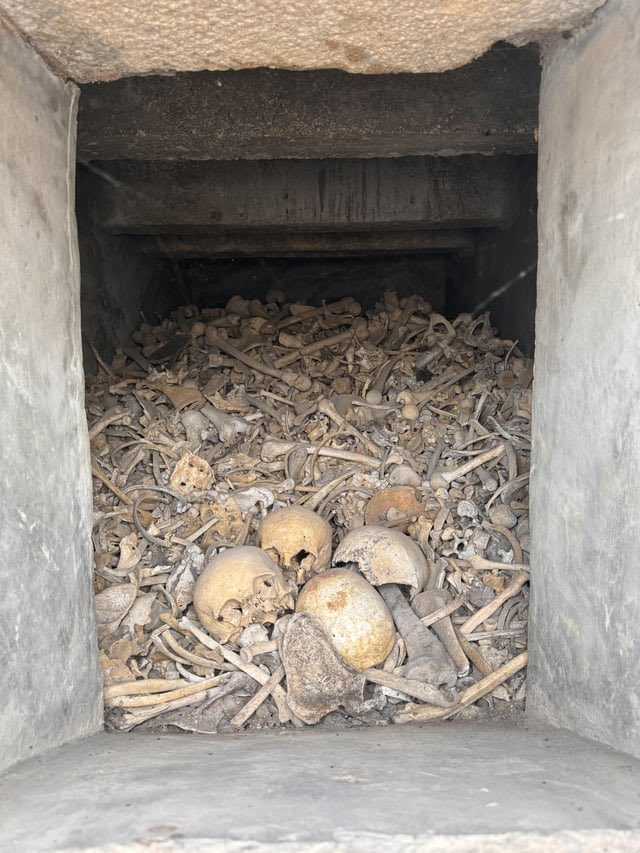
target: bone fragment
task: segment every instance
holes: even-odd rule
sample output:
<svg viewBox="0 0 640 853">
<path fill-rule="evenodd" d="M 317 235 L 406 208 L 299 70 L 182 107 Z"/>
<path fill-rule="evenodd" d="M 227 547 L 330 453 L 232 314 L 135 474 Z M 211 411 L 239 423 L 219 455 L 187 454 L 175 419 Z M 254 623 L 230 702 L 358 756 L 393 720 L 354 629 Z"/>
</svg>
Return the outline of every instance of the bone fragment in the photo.
<svg viewBox="0 0 640 853">
<path fill-rule="evenodd" d="M 450 601 L 448 598 L 444 604 L 426 616 L 420 617 L 422 622 L 425 627 L 431 627 L 441 619 L 450 616 L 460 608 L 467 600 L 465 594 L 460 594 Z"/>
<path fill-rule="evenodd" d="M 186 433 L 187 441 L 193 453 L 202 442 L 201 434 L 207 429 L 208 423 L 207 419 L 202 412 L 191 410 L 186 410 L 181 413 L 180 418 Z"/>
<path fill-rule="evenodd" d="M 441 480 L 448 485 L 457 479 L 464 476 L 484 464 L 499 458 L 504 454 L 505 449 L 503 444 L 486 451 L 451 471 L 437 472 L 432 480 L 432 484 L 434 488 L 438 488 Z"/>
<path fill-rule="evenodd" d="M 270 695 L 283 679 L 285 674 L 284 666 L 280 665 L 271 676 L 259 689 L 254 695 L 230 721 L 230 725 L 240 728 L 244 725 Z"/>
<path fill-rule="evenodd" d="M 529 480 L 529 472 L 518 475 L 515 479 L 509 481 L 498 488 L 497 489 L 486 504 L 485 510 L 488 511 L 497 498 L 504 494 L 506 500 L 506 495 L 512 491 L 518 491 Z"/>
<path fill-rule="evenodd" d="M 208 420 L 212 422 L 218 433 L 219 439 L 224 443 L 230 443 L 236 440 L 238 436 L 248 432 L 250 428 L 250 424 L 241 417 L 226 413 L 218 409 L 210 403 L 203 405 L 200 411 Z"/>
<path fill-rule="evenodd" d="M 306 509 L 315 510 L 329 496 L 336 486 L 348 479 L 354 474 L 353 470 L 349 470 L 335 478 L 317 491 L 317 492 L 305 500 L 304 505 Z"/>
<path fill-rule="evenodd" d="M 387 604 L 393 616 L 397 628 L 405 642 L 408 660 L 403 669 L 403 673 L 406 678 L 438 685 L 443 684 L 451 686 L 456 682 L 457 676 L 454 664 L 438 638 L 422 624 L 396 584 L 385 584 L 377 588 Z"/>
<path fill-rule="evenodd" d="M 329 349 L 343 342 L 350 340 L 354 335 L 353 329 L 350 329 L 331 336 L 318 340 L 300 348 L 296 351 L 285 355 L 275 360 L 274 364 L 277 369 L 283 368 L 293 363 L 306 356 L 311 355 L 325 348 Z"/>
<path fill-rule="evenodd" d="M 278 644 L 276 640 L 266 640 L 268 641 L 254 643 L 250 646 L 243 647 L 240 651 L 240 658 L 246 663 L 252 662 L 254 657 L 261 654 L 273 652 L 278 650 Z"/>
<path fill-rule="evenodd" d="M 101 482 L 121 501 L 128 506 L 132 505 L 133 501 L 112 482 L 100 469 L 96 461 L 92 458 L 92 472 L 94 477 L 95 477 Z"/>
<path fill-rule="evenodd" d="M 340 707 L 347 709 L 363 702 L 365 677 L 347 665 L 333 647 L 323 626 L 315 617 L 305 613 L 297 613 L 292 616 L 285 633 L 280 639 L 280 652 L 287 678 L 287 699 L 292 712 L 306 724 L 313 724 Z"/>
<path fill-rule="evenodd" d="M 530 579 L 528 573 L 522 572 L 516 576 L 510 584 L 499 594 L 494 599 L 471 616 L 461 625 L 459 630 L 463 634 L 470 635 L 473 631 L 498 610 L 503 603 L 518 594 L 523 585 Z"/>
<path fill-rule="evenodd" d="M 217 335 L 213 327 L 208 327 L 205 334 L 205 340 L 208 345 L 216 347 L 251 369 L 266 376 L 271 376 L 301 391 L 308 391 L 312 384 L 310 379 L 303 374 L 296 374 L 292 372 L 285 372 L 268 366 L 247 355 Z"/>
<path fill-rule="evenodd" d="M 198 693 L 189 695 L 149 707 L 127 709 L 122 718 L 122 724 L 118 726 L 119 730 L 127 731 L 141 723 L 172 711 L 197 704 L 213 701 L 229 692 L 229 684 L 235 675 L 227 673 L 225 681 Z"/>
<path fill-rule="evenodd" d="M 179 657 L 187 663 L 194 664 L 203 667 L 208 667 L 216 669 L 227 669 L 227 664 L 222 663 L 222 655 L 219 656 L 219 660 L 209 659 L 185 649 L 177 642 L 169 631 L 164 631 L 162 635 L 163 640 L 175 653 Z"/>
<path fill-rule="evenodd" d="M 224 673 L 194 684 L 190 684 L 159 694 L 114 696 L 105 700 L 105 706 L 110 707 L 144 707 L 167 703 L 205 691 L 217 685 L 228 677 L 228 673 Z M 177 680 L 177 684 L 182 683 Z"/>
<path fill-rule="evenodd" d="M 357 452 L 340 450 L 335 448 L 323 447 L 319 444 L 312 444 L 276 439 L 269 439 L 264 442 L 261 451 L 261 459 L 266 462 L 271 462 L 283 456 L 297 448 L 304 448 L 309 455 L 317 452 L 317 456 L 321 457 L 339 459 L 345 461 L 352 462 L 375 468 L 380 467 L 380 459 L 378 454 L 375 458 Z"/>
<path fill-rule="evenodd" d="M 119 422 L 127 424 L 131 424 L 131 419 L 129 413 L 120 406 L 116 406 L 109 409 L 93 424 L 89 430 L 89 440 L 92 441 L 109 426 L 114 423 Z"/>
<path fill-rule="evenodd" d="M 517 564 L 523 564 L 523 554 L 520 544 L 512 531 L 505 527 L 498 525 L 485 523 L 485 529 L 497 533 L 509 542 L 514 556 L 514 562 Z"/>
<path fill-rule="evenodd" d="M 271 676 L 253 663 L 245 663 L 240 656 L 229 649 L 225 646 L 218 643 L 209 636 L 186 617 L 183 617 L 178 623 L 180 628 L 190 633 L 208 648 L 221 653 L 224 659 L 235 665 L 238 669 L 249 675 L 261 685 L 265 684 Z M 291 717 L 290 711 L 284 691 L 279 684 L 273 691 L 274 700 L 278 709 L 279 719 L 281 723 L 287 722 Z"/>
<path fill-rule="evenodd" d="M 137 695 L 161 693 L 165 693 L 174 690 L 177 683 L 175 679 L 140 679 L 127 682 L 122 682 L 106 686 L 103 691 L 104 700 L 112 700 L 119 697 Z"/>
<path fill-rule="evenodd" d="M 454 562 L 461 565 L 469 564 L 473 570 L 480 571 L 506 571 L 529 572 L 530 568 L 529 564 L 521 563 L 506 563 L 498 561 L 494 561 L 486 559 L 476 554 L 463 559 L 449 558 Z"/>
<path fill-rule="evenodd" d="M 282 329 L 303 321 L 319 316 L 345 315 L 356 316 L 360 314 L 362 310 L 361 306 L 357 301 L 350 297 L 345 297 L 335 302 L 321 307 L 315 307 L 304 305 L 292 304 L 288 307 L 291 315 L 280 322 L 279 327 Z M 346 321 L 344 317 L 339 317 L 340 322 L 344 324 Z"/>
<path fill-rule="evenodd" d="M 382 403 L 384 395 L 385 386 L 392 371 L 400 358 L 399 355 L 388 360 L 379 371 L 374 381 L 369 387 L 366 393 L 365 398 L 366 402 L 374 405 L 378 405 Z"/>
<path fill-rule="evenodd" d="M 449 616 L 445 615 L 433 623 L 432 627 L 434 632 L 442 643 L 456 667 L 458 676 L 463 677 L 469 673 L 469 662 L 460 644 Z M 412 600 L 412 608 L 419 618 L 428 617 L 440 609 L 444 609 L 449 601 L 449 594 L 443 590 L 431 589 L 421 593 Z"/>
<path fill-rule="evenodd" d="M 451 707 L 456 703 L 457 695 L 454 690 L 447 688 L 438 688 L 431 684 L 416 680 L 407 678 L 376 668 L 371 668 L 362 672 L 367 681 L 395 690 L 429 704 L 445 708 Z"/>
<path fill-rule="evenodd" d="M 381 448 L 350 424 L 348 420 L 338 412 L 333 403 L 328 398 L 322 398 L 318 403 L 318 411 L 331 419 L 335 424 L 351 434 L 359 440 L 371 455 L 381 458 L 382 456 Z"/>
<path fill-rule="evenodd" d="M 447 719 L 495 690 L 498 686 L 506 681 L 527 665 L 529 652 L 525 651 L 520 654 L 498 669 L 461 693 L 458 703 L 451 708 L 444 710 L 431 706 L 423 706 L 407 705 L 395 715 L 394 722 L 400 724 L 410 722 L 426 721 L 436 719 Z"/>
<path fill-rule="evenodd" d="M 485 676 L 489 675 L 493 672 L 493 668 L 489 665 L 476 646 L 466 638 L 464 634 L 456 632 L 460 644 L 467 657 L 479 672 Z"/>
<path fill-rule="evenodd" d="M 404 403 L 412 403 L 419 406 L 423 405 L 439 393 L 474 372 L 474 368 L 470 368 L 463 371 L 456 373 L 445 381 L 439 384 L 434 383 L 424 390 L 420 392 L 405 392 L 398 397 L 399 402 Z"/>
</svg>

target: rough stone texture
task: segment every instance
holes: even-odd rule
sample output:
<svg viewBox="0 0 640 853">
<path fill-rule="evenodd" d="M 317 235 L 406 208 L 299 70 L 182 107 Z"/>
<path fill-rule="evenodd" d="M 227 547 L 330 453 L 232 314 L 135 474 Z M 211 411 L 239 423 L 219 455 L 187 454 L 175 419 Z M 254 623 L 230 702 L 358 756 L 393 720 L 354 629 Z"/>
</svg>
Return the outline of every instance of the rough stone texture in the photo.
<svg viewBox="0 0 640 853">
<path fill-rule="evenodd" d="M 474 247 L 473 232 L 462 230 L 424 230 L 396 231 L 374 231 L 340 232 L 295 232 L 287 231 L 265 232 L 226 232 L 221 235 L 158 235 L 139 239 L 137 244 L 142 252 L 156 256 L 181 258 L 226 257 L 238 258 L 254 256 L 259 257 L 294 257 L 300 255 L 328 256 L 332 257 L 410 252 L 431 253 L 472 252 Z"/>
<path fill-rule="evenodd" d="M 104 179 L 79 166 L 77 188 L 77 211 L 81 274 L 81 303 L 83 355 L 85 371 L 92 374 L 98 369 L 91 346 L 108 362 L 118 346 L 132 346 L 131 333 L 140 326 L 142 310 L 153 322 L 157 312 L 161 317 L 178 304 L 188 302 L 180 288 L 179 281 L 160 287 L 153 280 L 158 264 L 154 258 L 145 256 L 132 238 L 110 235 L 95 226 L 92 204 L 97 185 Z"/>
<path fill-rule="evenodd" d="M 507 851 L 636 851 L 640 848 L 638 801 L 640 797 L 640 761 L 558 730 L 491 725 L 438 723 L 424 726 L 394 726 L 361 730 L 311 730 L 218 736 L 102 734 L 11 770 L 0 783 L 3 813 L 0 825 L 0 848 L 6 853 L 91 849 L 152 851 L 263 850 L 366 853 L 373 850 L 442 853 L 453 851 L 492 853 Z"/>
<path fill-rule="evenodd" d="M 91 497 L 80 341 L 79 278 L 73 198 L 77 90 L 55 78 L 38 57 L 13 34 L 0 25 L 0 127 L 0 303 L 3 315 L 0 330 L 0 433 L 3 448 L 0 460 L 0 647 L 3 653 L 0 674 L 0 767 L 98 729 L 101 723 L 100 678 L 97 660 L 91 581 Z"/>
<path fill-rule="evenodd" d="M 359 73 L 442 71 L 462 65 L 482 54 L 496 41 L 505 40 L 520 44 L 551 31 L 561 31 L 582 23 L 602 0 L 451 0 L 447 3 L 412 0 L 322 0 L 311 6 L 303 0 L 279 0 L 270 4 L 252 0 L 239 5 L 235 0 L 150 0 L 144 3 L 90 0 L 1 0 L 0 7 L 57 70 L 79 82 L 106 80 L 132 75 L 188 70 L 269 67 L 294 69 L 337 68 Z"/>
<path fill-rule="evenodd" d="M 638 389 L 640 354 L 640 300 L 638 284 L 640 261 L 640 223 L 638 212 L 640 109 L 640 7 L 635 0 L 611 0 L 591 28 L 574 40 L 559 42 L 545 62 L 541 100 L 539 209 L 539 260 L 532 487 L 533 571 L 528 705 L 530 713 L 640 756 L 640 656 L 638 652 L 640 585 L 638 546 L 640 539 L 640 400 Z"/>
<path fill-rule="evenodd" d="M 110 161 L 98 167 L 111 178 L 96 186 L 96 224 L 113 233 L 166 234 L 217 232 L 247 228 L 296 230 L 361 230 L 377 228 L 451 228 L 509 224 L 519 210 L 516 192 L 517 158 L 506 156 L 488 157 L 470 156 L 449 158 L 421 157 L 353 160 L 285 160 L 180 162 Z"/>
<path fill-rule="evenodd" d="M 370 157 L 513 153 L 535 153 L 540 73 L 538 49 L 532 45 L 520 49 L 502 44 L 467 66 L 440 74 L 356 75 L 334 70 L 300 72 L 266 69 L 220 72 L 183 73 L 173 76 L 135 77 L 83 86 L 79 109 L 78 150 L 80 159 L 177 159 L 181 160 Z"/>
</svg>

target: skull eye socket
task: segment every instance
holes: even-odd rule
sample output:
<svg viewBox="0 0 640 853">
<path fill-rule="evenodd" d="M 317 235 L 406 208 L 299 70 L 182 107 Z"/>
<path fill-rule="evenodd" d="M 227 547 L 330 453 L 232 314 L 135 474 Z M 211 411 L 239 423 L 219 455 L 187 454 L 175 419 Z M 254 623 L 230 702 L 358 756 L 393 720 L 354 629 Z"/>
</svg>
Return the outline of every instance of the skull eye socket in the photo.
<svg viewBox="0 0 640 853">
<path fill-rule="evenodd" d="M 303 549 L 293 556 L 293 563 L 298 564 L 302 564 L 303 560 L 310 556 L 310 552 L 307 551 Z"/>
</svg>

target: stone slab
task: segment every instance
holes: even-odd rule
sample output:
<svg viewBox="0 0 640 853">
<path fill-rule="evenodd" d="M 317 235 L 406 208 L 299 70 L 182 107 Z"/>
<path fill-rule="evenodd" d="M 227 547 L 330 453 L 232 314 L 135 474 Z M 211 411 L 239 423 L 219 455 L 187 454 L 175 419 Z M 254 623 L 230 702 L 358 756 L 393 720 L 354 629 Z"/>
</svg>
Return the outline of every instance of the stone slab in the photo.
<svg viewBox="0 0 640 853">
<path fill-rule="evenodd" d="M 93 610 L 91 540 L 92 510 L 88 438 L 85 415 L 80 330 L 79 270 L 74 209 L 76 87 L 57 80 L 31 48 L 0 24 L 0 187 L 0 457 L 0 721 L 0 767 L 99 729 L 102 719 L 101 688 Z"/>
<path fill-rule="evenodd" d="M 571 40 L 560 40 L 545 61 L 541 99 L 539 205 L 539 260 L 531 475 L 532 583 L 528 708 L 542 718 L 640 756 L 640 574 L 638 564 L 640 533 L 640 308 L 640 222 L 638 214 L 640 107 L 636 86 L 640 77 L 640 5 L 634 0 L 611 0 L 599 13 L 594 24 Z"/>
<path fill-rule="evenodd" d="M 142 851 L 207 850 L 360 851 L 375 849 L 416 851 L 471 850 L 596 850 L 591 841 L 605 838 L 637 846 L 608 846 L 606 850 L 640 850 L 640 761 L 558 730 L 495 724 L 444 723 L 435 725 L 214 736 L 131 734 L 104 734 L 65 747 L 17 767 L 0 780 L 0 848 L 6 853 L 52 850 L 138 850 Z"/>
<path fill-rule="evenodd" d="M 80 100 L 78 148 L 82 160 L 138 159 L 147 160 L 261 159 L 522 153 L 535 152 L 540 69 L 538 51 L 533 45 L 519 50 L 502 44 L 466 67 L 439 74 L 354 75 L 335 70 L 304 72 L 262 68 L 225 72 L 206 72 L 127 78 L 110 83 L 83 86 Z"/>
<path fill-rule="evenodd" d="M 94 200 L 97 224 L 112 233 L 153 234 L 219 233 L 239 229 L 270 229 L 336 231 L 378 229 L 439 228 L 448 229 L 506 225 L 515 218 L 518 208 L 518 181 L 522 158 L 505 156 L 466 156 L 446 158 L 424 157 L 361 159 L 169 162 L 165 161 L 111 161 L 94 165 L 105 178 L 95 181 Z"/>
<path fill-rule="evenodd" d="M 526 4 L 505 0 L 450 0 L 446 3 L 425 3 L 420 0 L 325 0 L 311 7 L 305 0 L 280 0 L 267 4 L 254 0 L 238 4 L 237 0 L 158 0 L 119 4 L 104 0 L 1 0 L 0 9 L 15 22 L 53 67 L 78 82 L 113 80 L 119 77 L 210 69 L 214 70 L 268 67 L 295 69 L 340 68 L 353 73 L 439 72 L 466 64 L 500 40 L 520 44 L 583 24 L 603 0 L 527 0 Z"/>
</svg>

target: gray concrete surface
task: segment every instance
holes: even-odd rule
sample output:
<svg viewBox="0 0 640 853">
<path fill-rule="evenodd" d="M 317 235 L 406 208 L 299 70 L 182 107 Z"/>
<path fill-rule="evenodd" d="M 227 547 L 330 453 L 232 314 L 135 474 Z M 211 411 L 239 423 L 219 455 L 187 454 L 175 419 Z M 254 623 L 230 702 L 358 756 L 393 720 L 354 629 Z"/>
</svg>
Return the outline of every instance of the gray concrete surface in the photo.
<svg viewBox="0 0 640 853">
<path fill-rule="evenodd" d="M 532 588 L 528 711 L 552 722 L 640 756 L 640 658 L 639 651 L 640 575 L 637 556 L 640 537 L 640 221 L 639 212 L 640 162 L 638 142 L 640 135 L 640 5 L 634 0 L 610 0 L 591 27 L 570 41 L 561 40 L 545 59 L 540 111 L 539 258 L 536 359 L 534 391 L 532 495 Z"/>
<path fill-rule="evenodd" d="M 0 24 L 0 187 L 0 482 L 0 744 L 0 767 L 98 729 L 101 721 L 100 687 L 92 601 L 90 540 L 91 500 L 80 341 L 79 279 L 73 202 L 76 90 L 54 77 L 35 53 Z"/>
<path fill-rule="evenodd" d="M 158 266 L 157 260 L 142 253 L 133 238 L 108 234 L 96 226 L 93 206 L 97 188 L 106 178 L 78 165 L 76 203 L 81 274 L 81 307 L 84 371 L 93 375 L 97 370 L 97 363 L 90 345 L 109 363 L 117 347 L 132 346 L 131 333 L 141 325 L 141 310 L 153 325 L 158 315 L 164 317 L 171 308 L 189 301 L 177 282 L 172 286 L 158 287 L 154 279 Z"/>
<path fill-rule="evenodd" d="M 585 842 L 606 830 L 626 833 L 617 839 L 635 840 L 636 847 L 619 848 L 640 850 L 640 761 L 558 730 L 491 725 L 448 723 L 438 725 L 333 731 L 322 730 L 223 736 L 101 734 L 16 767 L 0 779 L 0 848 L 6 853 L 140 844 L 140 849 L 261 849 L 261 845 L 289 850 L 370 849 L 430 850 L 429 837 L 461 841 L 467 836 L 490 836 L 526 840 L 528 835 L 549 842 L 576 837 Z M 532 849 L 590 849 L 539 846 Z M 493 846 L 486 850 L 532 848 Z M 230 847 L 204 846 L 215 841 Z"/>
<path fill-rule="evenodd" d="M 536 173 L 535 168 L 524 174 L 520 184 L 520 207 L 518 217 L 511 227 L 504 229 L 488 229 L 476 232 L 476 249 L 474 259 L 474 272 L 469 281 L 470 291 L 466 296 L 464 310 L 476 312 L 490 310 L 492 323 L 498 330 L 500 335 L 518 341 L 523 352 L 529 356 L 534 354 L 536 294 L 537 236 L 536 218 L 537 210 Z M 464 281 L 461 289 L 464 295 Z"/>
</svg>

